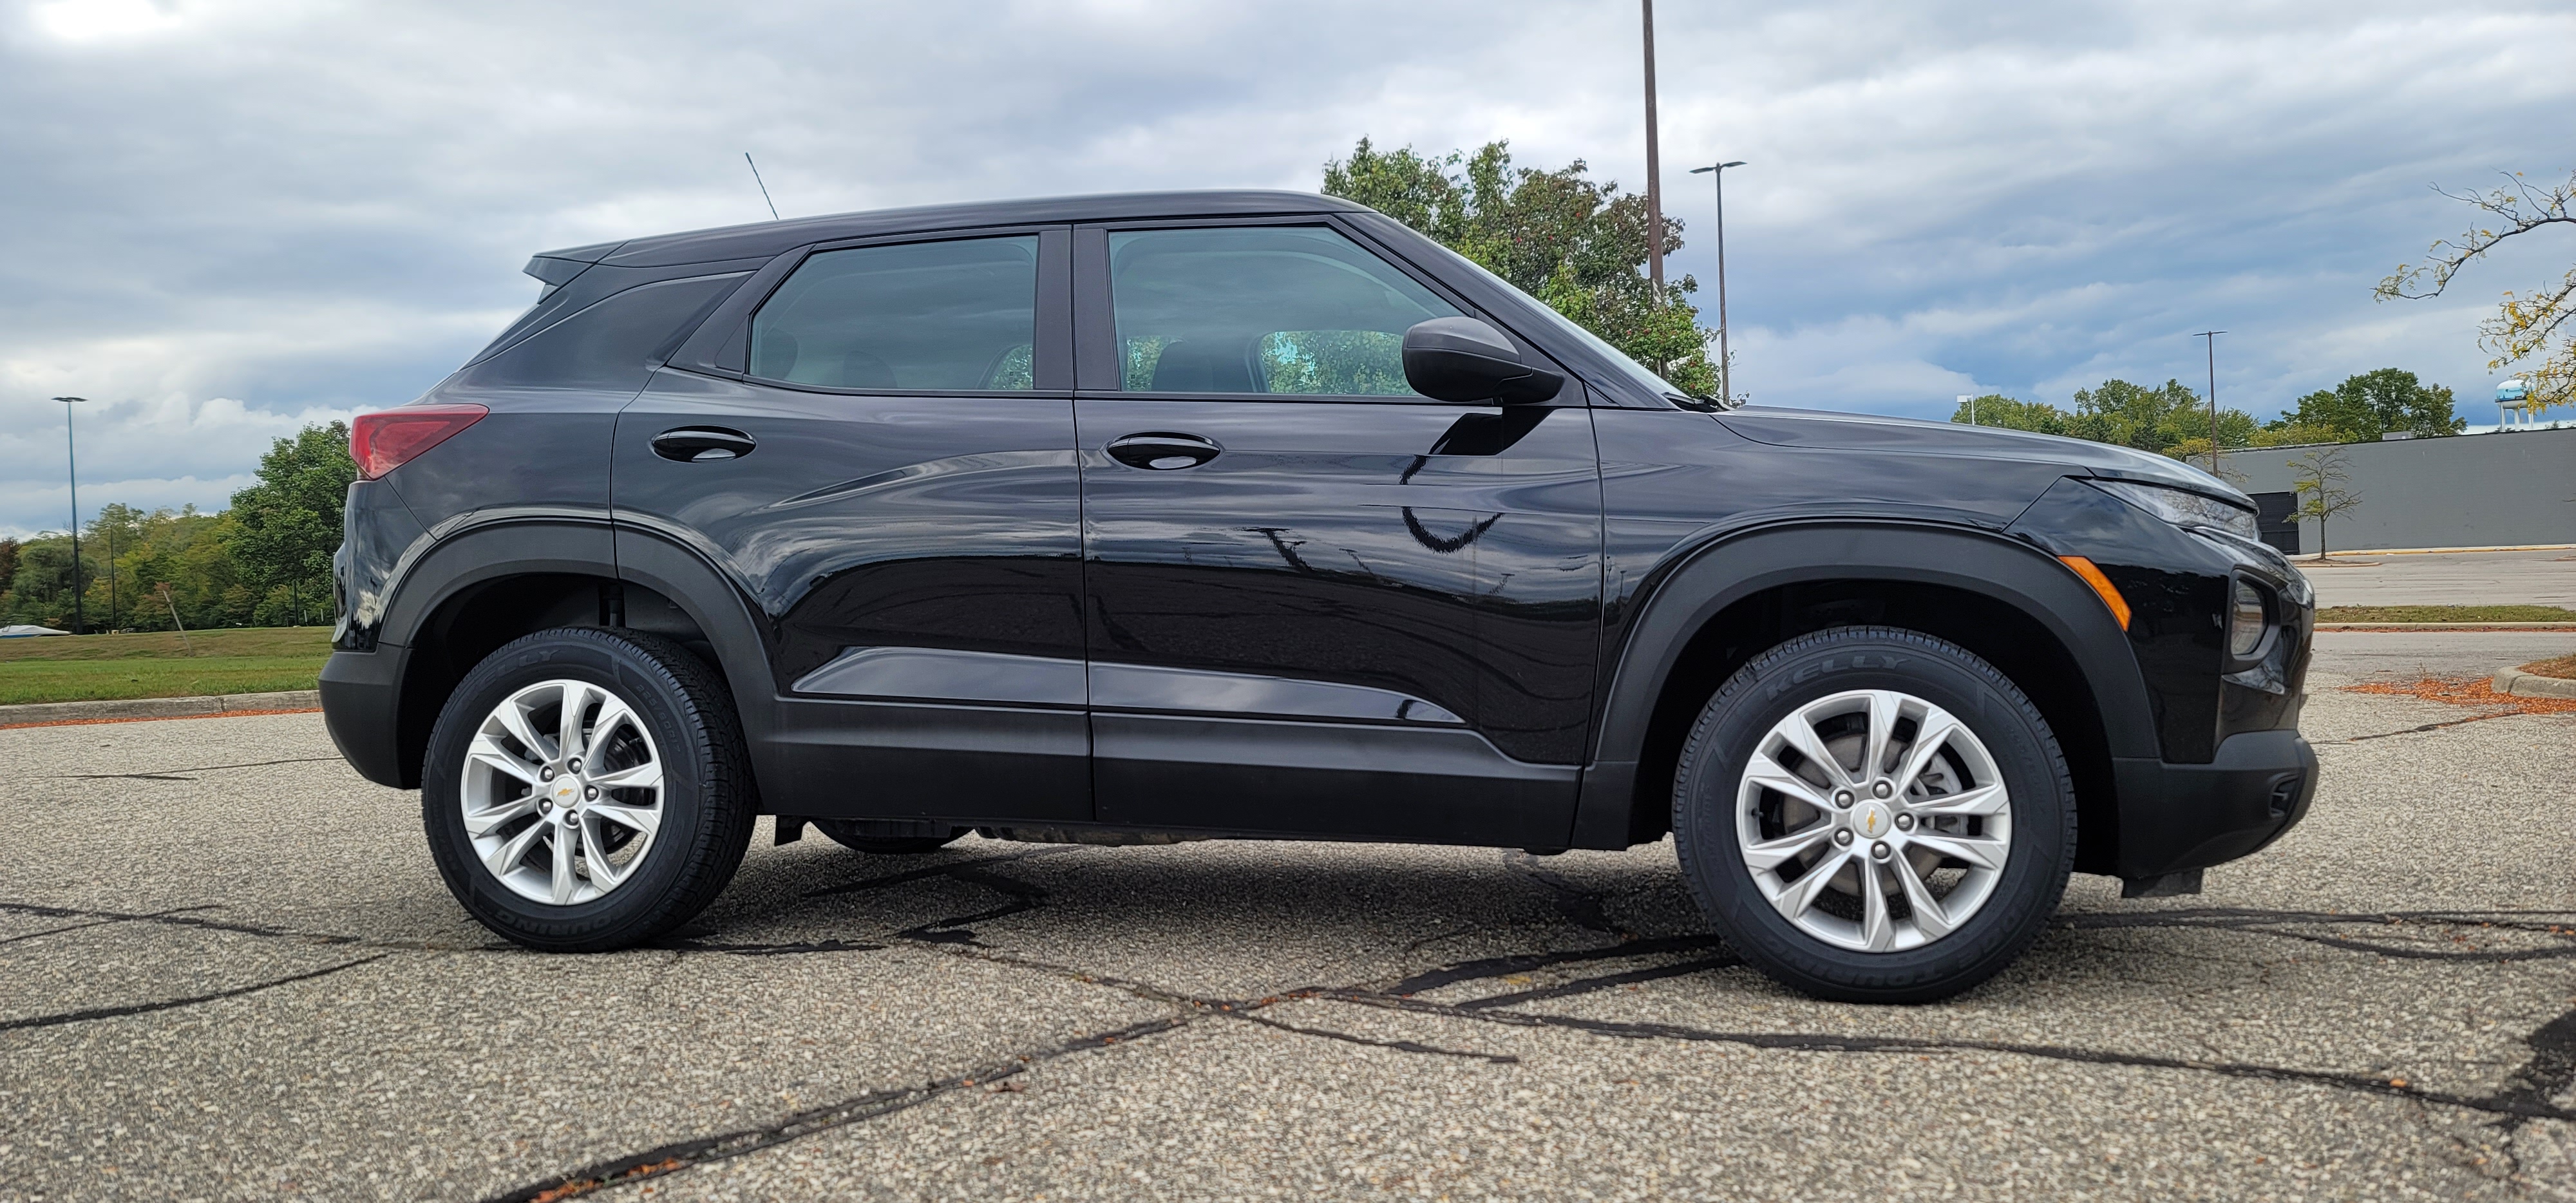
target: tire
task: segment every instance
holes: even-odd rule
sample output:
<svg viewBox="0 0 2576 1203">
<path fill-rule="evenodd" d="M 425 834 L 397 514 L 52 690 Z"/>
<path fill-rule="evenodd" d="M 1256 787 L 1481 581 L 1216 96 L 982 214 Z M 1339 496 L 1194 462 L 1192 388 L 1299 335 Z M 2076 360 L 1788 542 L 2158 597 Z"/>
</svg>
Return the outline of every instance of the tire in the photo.
<svg viewBox="0 0 2576 1203">
<path fill-rule="evenodd" d="M 1778 982 L 1816 997 L 1845 1002 L 1918 1003 L 1949 997 L 1983 982 L 2022 954 L 2054 914 L 2072 870 L 2077 819 L 2071 777 L 2057 740 L 2027 696 L 1990 664 L 1955 644 L 1917 632 L 1885 627 L 1839 627 L 1802 636 L 1766 651 L 1733 675 L 1704 706 L 1676 766 L 1672 824 L 1680 863 L 1705 916 L 1730 947 Z M 1873 732 L 1880 732 L 1878 772 L 1863 772 Z M 1799 754 L 1802 745 L 1834 762 Z"/>
<path fill-rule="evenodd" d="M 591 952 L 629 947 L 655 938 L 692 919 L 721 892 L 742 861 L 758 806 L 740 723 L 722 681 L 711 668 L 671 640 L 624 630 L 561 628 L 521 637 L 487 656 L 451 693 L 431 734 L 423 774 L 423 820 L 433 857 L 451 892 L 478 921 L 508 939 L 540 951 Z M 580 706 L 568 749 L 560 716 L 569 701 Z"/>
<path fill-rule="evenodd" d="M 933 852 L 950 844 L 963 835 L 967 828 L 950 828 L 947 834 L 897 835 L 872 833 L 888 828 L 911 829 L 927 827 L 927 824 L 904 821 L 859 820 L 828 818 L 816 818 L 809 821 L 817 830 L 835 842 L 853 851 L 871 855 L 915 855 Z"/>
</svg>

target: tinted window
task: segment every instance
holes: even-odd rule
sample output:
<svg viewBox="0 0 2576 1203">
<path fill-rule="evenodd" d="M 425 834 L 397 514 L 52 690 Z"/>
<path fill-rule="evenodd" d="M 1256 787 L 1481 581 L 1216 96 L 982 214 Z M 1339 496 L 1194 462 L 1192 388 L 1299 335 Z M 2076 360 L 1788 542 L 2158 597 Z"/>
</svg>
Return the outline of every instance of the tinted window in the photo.
<svg viewBox="0 0 2576 1203">
<path fill-rule="evenodd" d="M 758 378 L 832 387 L 922 390 L 1027 390 L 1032 386 L 1038 239 L 1024 236 L 858 248 L 817 254 L 803 264 L 758 311 L 753 324 L 750 373 Z"/>
<path fill-rule="evenodd" d="M 1429 318 L 1458 315 L 1456 308 L 1331 229 L 1318 227 L 1242 227 L 1112 233 L 1111 262 L 1116 325 L 1123 362 L 1123 388 L 1133 391 L 1361 395 L 1412 395 L 1401 366 L 1401 338 L 1407 327 Z"/>
<path fill-rule="evenodd" d="M 634 392 L 641 389 L 658 360 L 668 355 L 745 276 L 739 273 L 650 283 L 619 292 L 553 324 L 470 368 L 466 383 L 475 387 L 552 387 Z"/>
</svg>

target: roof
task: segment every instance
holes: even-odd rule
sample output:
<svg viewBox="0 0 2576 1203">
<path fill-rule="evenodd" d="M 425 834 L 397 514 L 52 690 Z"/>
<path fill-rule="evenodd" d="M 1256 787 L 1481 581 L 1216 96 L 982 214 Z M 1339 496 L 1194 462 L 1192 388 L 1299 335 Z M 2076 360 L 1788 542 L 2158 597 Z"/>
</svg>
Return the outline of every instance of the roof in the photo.
<svg viewBox="0 0 2576 1203">
<path fill-rule="evenodd" d="M 1249 216 L 1369 211 L 1357 203 L 1311 193 L 1262 190 L 1227 190 L 1092 195 L 977 202 L 848 213 L 668 234 L 541 252 L 536 258 L 633 267 L 653 267 L 767 257 L 813 242 L 878 235 L 1010 225 L 1204 216 Z"/>
</svg>

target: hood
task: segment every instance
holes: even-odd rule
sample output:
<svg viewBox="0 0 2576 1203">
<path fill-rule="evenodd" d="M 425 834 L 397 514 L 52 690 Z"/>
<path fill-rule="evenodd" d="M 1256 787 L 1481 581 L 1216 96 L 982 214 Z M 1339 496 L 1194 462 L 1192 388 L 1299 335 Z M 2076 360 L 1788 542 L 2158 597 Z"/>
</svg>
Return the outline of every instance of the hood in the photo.
<svg viewBox="0 0 2576 1203">
<path fill-rule="evenodd" d="M 2223 498 L 2251 509 L 2254 503 L 2240 490 L 2208 472 L 2164 455 L 2088 440 L 1998 428 L 1850 413 L 1749 406 L 1717 414 L 1717 420 L 1734 432 L 1753 441 L 1788 447 L 1853 450 L 1879 450 L 1988 459 L 2006 459 L 2062 466 L 2070 475 L 2132 480 L 2184 489 Z"/>
</svg>

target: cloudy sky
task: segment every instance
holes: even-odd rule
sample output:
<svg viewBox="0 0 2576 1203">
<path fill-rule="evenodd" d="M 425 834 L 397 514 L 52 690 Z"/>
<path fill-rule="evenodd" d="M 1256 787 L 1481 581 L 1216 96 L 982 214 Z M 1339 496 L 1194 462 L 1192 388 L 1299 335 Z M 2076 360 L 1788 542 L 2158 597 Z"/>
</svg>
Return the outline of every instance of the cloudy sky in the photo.
<svg viewBox="0 0 2576 1203">
<path fill-rule="evenodd" d="M 1322 165 L 1362 136 L 1436 152 L 1507 137 L 1524 165 L 1582 159 L 1626 187 L 1644 182 L 1635 1 L 1214 4 L 1124 0 L 918 4 L 364 4 L 306 0 L 0 0 L 0 534 L 62 527 L 63 393 L 80 394 L 81 504 L 222 505 L 270 439 L 304 424 L 414 398 L 533 299 L 519 267 L 533 250 L 765 217 L 741 154 L 756 154 L 782 213 L 799 215 L 951 200 L 1151 188 L 1316 187 Z M 1800 5 L 1666 2 L 1658 29 L 1668 208 L 1690 223 L 1673 269 L 1713 279 L 1706 180 L 1684 172 L 1719 155 L 1751 162 L 1729 178 L 1729 274 L 1739 387 L 1765 403 L 1944 417 L 1958 393 L 1995 391 L 2056 401 L 2106 378 L 2202 380 L 2199 330 L 2218 327 L 2220 400 L 2263 413 L 2358 370 L 2406 366 L 2478 400 L 2493 386 L 2472 325 L 2499 292 L 2555 278 L 2566 240 L 2477 269 L 2454 300 L 2374 306 L 2370 284 L 2468 216 L 2427 187 L 2483 188 L 2509 169 L 2555 179 L 2576 166 L 2576 10 L 2562 3 L 1869 1 Z"/>
</svg>

